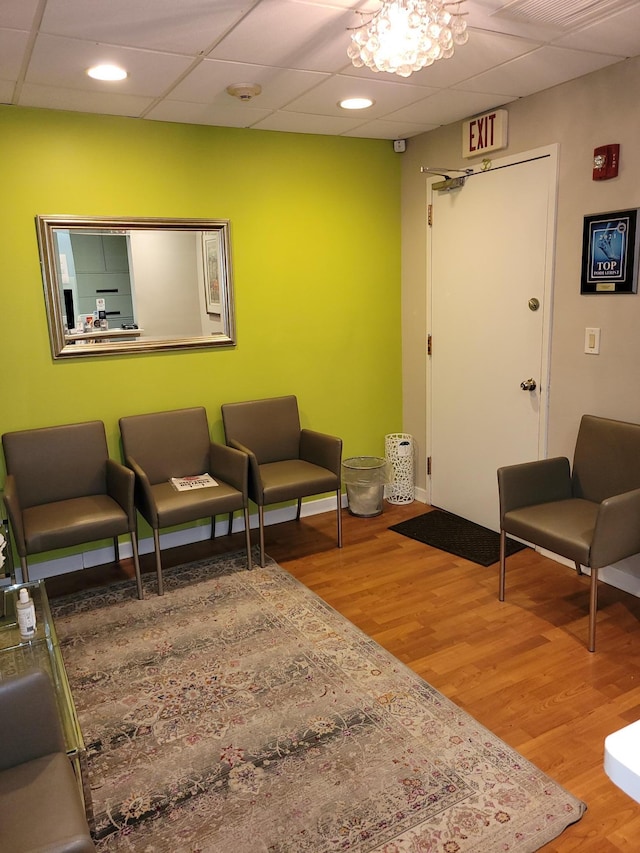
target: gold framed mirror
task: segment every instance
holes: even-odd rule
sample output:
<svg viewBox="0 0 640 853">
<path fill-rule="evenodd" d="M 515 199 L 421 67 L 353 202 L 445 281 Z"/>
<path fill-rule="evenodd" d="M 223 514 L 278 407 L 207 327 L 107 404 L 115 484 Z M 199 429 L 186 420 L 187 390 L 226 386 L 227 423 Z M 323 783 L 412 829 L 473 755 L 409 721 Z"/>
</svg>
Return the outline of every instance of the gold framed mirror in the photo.
<svg viewBox="0 0 640 853">
<path fill-rule="evenodd" d="M 51 348 L 54 359 L 127 354 L 187 348 L 226 347 L 235 345 L 235 323 L 230 245 L 230 224 L 227 220 L 99 217 L 37 215 L 36 224 Z"/>
</svg>

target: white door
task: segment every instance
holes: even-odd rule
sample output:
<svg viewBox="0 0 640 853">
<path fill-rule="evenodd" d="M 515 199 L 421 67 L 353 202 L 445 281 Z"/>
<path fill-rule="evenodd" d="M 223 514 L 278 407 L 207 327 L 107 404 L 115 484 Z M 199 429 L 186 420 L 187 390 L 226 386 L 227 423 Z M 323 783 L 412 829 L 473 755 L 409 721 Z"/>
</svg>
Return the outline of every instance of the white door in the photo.
<svg viewBox="0 0 640 853">
<path fill-rule="evenodd" d="M 431 458 L 430 504 L 495 530 L 500 529 L 496 469 L 503 465 L 536 459 L 545 454 L 548 389 L 548 345 L 549 341 L 557 162 L 556 146 L 492 162 L 492 169 L 469 176 L 463 187 L 447 192 L 432 191 L 430 186 L 439 179 L 428 179 L 433 223 L 429 230 L 429 327 L 432 338 L 428 396 L 428 451 Z M 523 390 L 520 383 L 535 382 L 535 390 Z"/>
</svg>

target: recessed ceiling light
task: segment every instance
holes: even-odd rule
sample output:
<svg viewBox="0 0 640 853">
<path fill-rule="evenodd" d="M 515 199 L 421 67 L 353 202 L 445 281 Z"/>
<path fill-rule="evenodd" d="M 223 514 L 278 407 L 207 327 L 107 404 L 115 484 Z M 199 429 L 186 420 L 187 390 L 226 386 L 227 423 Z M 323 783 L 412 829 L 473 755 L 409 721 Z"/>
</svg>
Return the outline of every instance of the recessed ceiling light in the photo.
<svg viewBox="0 0 640 853">
<path fill-rule="evenodd" d="M 371 98 L 357 97 L 342 99 L 337 105 L 344 109 L 354 110 L 365 109 L 372 106 L 375 102 Z"/>
<path fill-rule="evenodd" d="M 125 70 L 114 65 L 106 64 L 102 64 L 88 69 L 87 74 L 94 79 L 105 81 L 119 81 L 125 79 L 128 75 Z"/>
</svg>

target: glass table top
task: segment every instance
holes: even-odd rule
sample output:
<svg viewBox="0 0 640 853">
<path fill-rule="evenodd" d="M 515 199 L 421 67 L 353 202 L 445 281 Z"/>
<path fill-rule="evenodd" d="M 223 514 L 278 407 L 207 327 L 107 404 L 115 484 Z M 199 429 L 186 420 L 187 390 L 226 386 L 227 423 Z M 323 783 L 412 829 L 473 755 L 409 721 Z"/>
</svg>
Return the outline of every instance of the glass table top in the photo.
<svg viewBox="0 0 640 853">
<path fill-rule="evenodd" d="M 1 589 L 0 622 L 0 678 L 7 678 L 33 668 L 41 668 L 49 674 L 55 689 L 57 704 L 69 755 L 84 749 L 84 744 L 50 609 L 44 581 L 38 580 L 29 583 L 12 585 Z M 17 623 L 16 604 L 20 588 L 27 588 L 34 602 L 36 613 L 36 635 L 27 640 L 21 638 Z"/>
</svg>

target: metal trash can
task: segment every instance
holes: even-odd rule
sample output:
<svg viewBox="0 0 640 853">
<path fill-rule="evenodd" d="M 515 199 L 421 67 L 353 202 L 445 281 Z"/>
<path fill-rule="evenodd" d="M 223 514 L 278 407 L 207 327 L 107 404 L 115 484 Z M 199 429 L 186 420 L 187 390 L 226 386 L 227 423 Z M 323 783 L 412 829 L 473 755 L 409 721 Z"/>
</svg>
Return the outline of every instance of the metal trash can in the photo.
<svg viewBox="0 0 640 853">
<path fill-rule="evenodd" d="M 385 485 L 391 481 L 393 469 L 389 462 L 383 458 L 370 456 L 361 456 L 347 459 L 342 462 L 343 480 L 346 486 L 349 512 L 353 515 L 361 517 L 372 517 L 381 514 L 383 510 L 383 495 Z"/>
<path fill-rule="evenodd" d="M 402 433 L 395 433 L 385 436 L 385 448 L 386 458 L 393 468 L 393 477 L 385 492 L 385 496 L 389 503 L 397 505 L 412 503 L 415 498 L 414 473 L 414 447 L 412 435 Z"/>
</svg>

